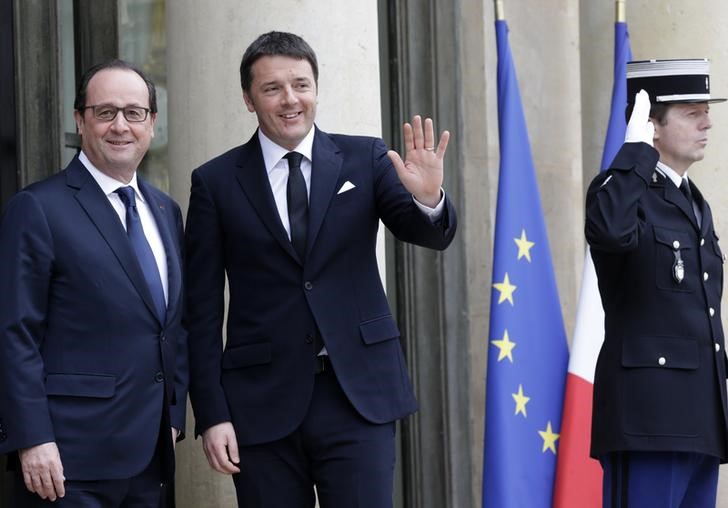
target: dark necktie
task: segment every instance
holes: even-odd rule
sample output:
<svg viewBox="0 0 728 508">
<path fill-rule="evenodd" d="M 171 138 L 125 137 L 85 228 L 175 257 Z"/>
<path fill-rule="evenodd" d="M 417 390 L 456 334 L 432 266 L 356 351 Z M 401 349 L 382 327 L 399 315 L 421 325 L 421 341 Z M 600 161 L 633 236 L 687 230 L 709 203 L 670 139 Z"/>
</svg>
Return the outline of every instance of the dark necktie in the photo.
<svg viewBox="0 0 728 508">
<path fill-rule="evenodd" d="M 688 181 L 683 177 L 679 188 L 682 193 L 686 198 L 690 206 L 690 210 L 695 218 L 695 215 L 693 205 L 693 199 L 692 195 Z"/>
<path fill-rule="evenodd" d="M 146 282 L 150 290 L 159 319 L 164 323 L 166 318 L 166 304 L 160 274 L 151 248 L 146 238 L 136 205 L 135 194 L 133 187 L 119 187 L 115 192 L 119 195 L 126 208 L 126 221 L 127 235 L 139 262 Z"/>
<path fill-rule="evenodd" d="M 289 174 L 287 186 L 287 200 L 291 242 L 301 261 L 303 261 L 305 257 L 308 215 L 308 198 L 306 184 L 300 167 L 303 155 L 297 152 L 290 152 L 284 156 L 288 160 L 289 170 Z"/>
</svg>

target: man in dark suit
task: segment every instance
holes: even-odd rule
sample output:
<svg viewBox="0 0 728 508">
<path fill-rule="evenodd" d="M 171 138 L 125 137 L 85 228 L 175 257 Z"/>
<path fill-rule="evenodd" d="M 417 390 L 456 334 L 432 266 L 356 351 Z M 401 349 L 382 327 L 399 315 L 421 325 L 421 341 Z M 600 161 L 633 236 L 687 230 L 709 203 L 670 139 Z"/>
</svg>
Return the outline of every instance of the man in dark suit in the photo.
<svg viewBox="0 0 728 508">
<path fill-rule="evenodd" d="M 135 171 L 150 146 L 157 111 L 154 86 L 139 69 L 118 59 L 94 66 L 82 77 L 74 106 L 77 127 L 82 141 L 81 151 L 62 172 L 22 190 L 7 204 L 0 231 L 0 453 L 14 452 L 18 459 L 14 507 L 116 508 L 121 507 L 158 508 L 160 500 L 160 483 L 174 478 L 174 441 L 184 429 L 187 381 L 186 336 L 180 324 L 183 305 L 181 264 L 183 231 L 180 209 L 169 197 L 140 179 Z"/>
<path fill-rule="evenodd" d="M 591 454 L 604 465 L 604 507 L 715 507 L 719 463 L 728 460 L 725 344 L 720 315 L 724 258 L 719 247 L 710 207 L 686 172 L 693 163 L 703 159 L 710 124 L 709 103 L 725 100 L 710 97 L 707 59 L 629 62 L 627 76 L 629 104 L 626 141 L 608 170 L 595 178 L 588 189 L 586 205 L 586 235 L 595 265 L 605 316 L 605 338 L 595 370 Z"/>
<path fill-rule="evenodd" d="M 456 211 L 441 190 L 444 156 L 449 134 L 444 131 L 436 148 L 432 121 L 418 118 L 404 127 L 406 163 L 379 139 L 322 133 L 315 125 L 318 68 L 314 52 L 304 40 L 290 33 L 272 32 L 260 36 L 244 53 L 240 71 L 245 105 L 257 116 L 259 128 L 248 142 L 223 154 L 194 170 L 187 224 L 188 329 L 191 360 L 191 396 L 197 427 L 211 468 L 233 475 L 240 507 L 313 507 L 315 485 L 320 507 L 388 507 L 392 502 L 395 421 L 417 410 L 399 340 L 399 332 L 388 305 L 377 268 L 375 246 L 379 219 L 400 239 L 430 248 L 445 249 L 455 235 Z M 226 274 L 229 286 L 226 344 L 223 350 L 224 291 Z"/>
</svg>

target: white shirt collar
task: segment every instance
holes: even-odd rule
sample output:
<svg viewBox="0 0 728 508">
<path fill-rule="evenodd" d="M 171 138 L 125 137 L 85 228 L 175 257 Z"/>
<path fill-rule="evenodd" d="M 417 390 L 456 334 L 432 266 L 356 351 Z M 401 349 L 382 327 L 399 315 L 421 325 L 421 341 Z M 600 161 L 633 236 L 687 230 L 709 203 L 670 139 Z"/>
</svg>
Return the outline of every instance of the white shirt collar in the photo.
<svg viewBox="0 0 728 508">
<path fill-rule="evenodd" d="M 688 182 L 688 177 L 687 170 L 682 177 L 670 167 L 658 160 L 656 169 L 665 176 L 669 178 L 677 187 L 681 187 L 680 186 L 684 178 Z"/>
<path fill-rule="evenodd" d="M 94 166 L 82 150 L 79 155 L 79 159 L 103 191 L 105 195 L 109 196 L 115 193 L 117 189 L 123 186 L 131 186 L 135 191 L 135 196 L 137 200 L 146 201 L 138 186 L 137 175 L 136 170 L 134 173 L 131 181 L 127 184 L 125 184 L 107 175 Z"/>
<path fill-rule="evenodd" d="M 281 160 L 290 150 L 289 150 L 278 145 L 265 135 L 259 127 L 258 134 L 266 170 L 269 173 Z M 308 133 L 293 151 L 301 153 L 308 161 L 312 161 L 312 148 L 315 132 L 315 127 L 312 127 Z"/>
</svg>

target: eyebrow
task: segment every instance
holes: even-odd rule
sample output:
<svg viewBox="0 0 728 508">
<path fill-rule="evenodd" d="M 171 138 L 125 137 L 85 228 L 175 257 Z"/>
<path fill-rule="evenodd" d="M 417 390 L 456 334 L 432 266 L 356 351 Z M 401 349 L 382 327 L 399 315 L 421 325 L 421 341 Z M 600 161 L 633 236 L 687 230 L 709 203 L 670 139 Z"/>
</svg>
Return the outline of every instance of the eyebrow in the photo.
<svg viewBox="0 0 728 508">
<path fill-rule="evenodd" d="M 97 104 L 94 104 L 94 106 L 107 106 L 123 108 L 130 107 L 136 107 L 149 108 L 149 106 L 145 106 L 137 102 L 130 103 L 126 104 L 123 106 L 118 106 L 110 102 L 101 102 Z"/>
<path fill-rule="evenodd" d="M 265 87 L 273 85 L 278 85 L 282 83 L 289 81 L 287 80 L 274 79 L 268 81 L 262 82 L 260 86 Z M 305 82 L 310 83 L 314 81 L 311 78 L 306 76 L 301 76 L 299 77 L 294 77 L 292 81 L 296 83 Z"/>
</svg>

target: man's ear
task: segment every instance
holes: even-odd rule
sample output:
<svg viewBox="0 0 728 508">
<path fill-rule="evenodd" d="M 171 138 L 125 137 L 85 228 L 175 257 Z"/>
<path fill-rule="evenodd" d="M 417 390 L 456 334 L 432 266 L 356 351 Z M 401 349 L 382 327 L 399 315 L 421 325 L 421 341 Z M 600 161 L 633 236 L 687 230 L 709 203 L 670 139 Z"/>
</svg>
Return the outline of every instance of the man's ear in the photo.
<svg viewBox="0 0 728 508">
<path fill-rule="evenodd" d="M 654 126 L 654 131 L 653 140 L 655 140 L 659 139 L 659 135 L 662 126 L 660 124 L 655 118 L 650 117 L 649 120 Z"/>
<path fill-rule="evenodd" d="M 83 119 L 82 114 L 78 110 L 74 110 L 74 119 L 76 124 L 77 132 L 79 135 L 83 135 Z"/>
<path fill-rule="evenodd" d="M 247 92 L 243 91 L 243 96 L 244 102 L 249 112 L 254 113 L 255 111 L 255 107 L 253 102 L 248 95 Z"/>
<path fill-rule="evenodd" d="M 150 117 L 151 135 L 152 139 L 154 136 L 155 130 L 154 132 L 154 127 L 157 117 L 157 113 L 150 113 Z"/>
</svg>

